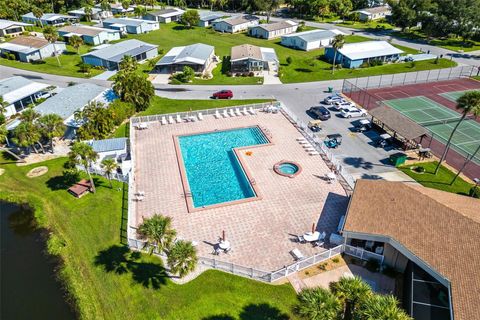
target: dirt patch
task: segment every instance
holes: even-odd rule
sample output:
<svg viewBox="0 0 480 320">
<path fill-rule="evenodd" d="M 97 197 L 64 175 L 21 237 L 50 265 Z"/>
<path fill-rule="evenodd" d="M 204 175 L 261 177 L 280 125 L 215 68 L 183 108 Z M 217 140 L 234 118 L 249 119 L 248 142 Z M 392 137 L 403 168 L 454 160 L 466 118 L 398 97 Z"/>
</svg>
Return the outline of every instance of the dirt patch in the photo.
<svg viewBox="0 0 480 320">
<path fill-rule="evenodd" d="M 338 268 L 347 264 L 346 263 L 345 259 L 340 255 L 333 258 L 318 264 L 314 265 L 299 272 L 299 277 L 302 279 L 308 278 L 319 274 L 328 271 Z"/>
<path fill-rule="evenodd" d="M 26 174 L 27 177 L 32 178 L 37 177 L 43 175 L 48 172 L 48 167 L 44 166 L 40 166 L 32 169 Z"/>
</svg>

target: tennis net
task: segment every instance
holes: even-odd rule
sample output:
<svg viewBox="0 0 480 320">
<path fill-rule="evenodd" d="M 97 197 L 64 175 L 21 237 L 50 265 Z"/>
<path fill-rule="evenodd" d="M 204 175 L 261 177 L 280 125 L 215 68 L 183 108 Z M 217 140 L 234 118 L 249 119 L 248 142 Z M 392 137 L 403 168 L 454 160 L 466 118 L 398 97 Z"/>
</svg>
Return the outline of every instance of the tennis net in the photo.
<svg viewBox="0 0 480 320">
<path fill-rule="evenodd" d="M 460 119 L 460 117 L 452 117 L 454 118 L 443 119 L 433 120 L 422 122 L 417 122 L 421 125 L 425 127 L 436 125 L 452 123 L 453 122 L 458 122 Z"/>
</svg>

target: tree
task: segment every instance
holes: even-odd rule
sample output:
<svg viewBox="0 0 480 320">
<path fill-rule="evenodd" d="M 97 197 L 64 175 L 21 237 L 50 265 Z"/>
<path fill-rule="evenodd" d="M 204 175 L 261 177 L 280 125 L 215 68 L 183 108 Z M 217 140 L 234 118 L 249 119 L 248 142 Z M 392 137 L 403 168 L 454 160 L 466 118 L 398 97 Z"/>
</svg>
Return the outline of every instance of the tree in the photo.
<svg viewBox="0 0 480 320">
<path fill-rule="evenodd" d="M 13 136 L 12 141 L 19 146 L 25 148 L 29 148 L 29 147 L 33 148 L 34 152 L 39 153 L 35 146 L 36 143 L 40 140 L 41 136 L 39 131 L 37 127 L 32 123 L 27 122 L 23 121 L 13 131 Z"/>
<path fill-rule="evenodd" d="M 119 64 L 119 68 L 124 71 L 127 72 L 131 72 L 136 70 L 138 66 L 138 64 L 137 60 L 130 55 L 125 55 L 122 59 Z"/>
<path fill-rule="evenodd" d="M 167 263 L 170 269 L 170 273 L 177 274 L 182 278 L 195 269 L 198 261 L 196 249 L 190 241 L 179 240 L 172 246 L 168 253 L 167 259 Z"/>
<path fill-rule="evenodd" d="M 199 23 L 200 18 L 199 14 L 197 10 L 188 10 L 182 15 L 181 19 L 181 23 L 187 27 L 187 28 L 191 28 Z"/>
<path fill-rule="evenodd" d="M 75 50 L 76 48 L 77 54 L 79 54 L 79 50 L 81 46 L 82 44 L 83 46 L 83 41 L 81 37 L 77 35 L 72 35 L 69 39 L 69 43 Z"/>
<path fill-rule="evenodd" d="M 145 238 L 147 242 L 150 247 L 150 255 L 153 254 L 156 246 L 159 252 L 167 252 L 171 247 L 174 239 L 176 235 L 176 231 L 172 227 L 172 219 L 169 217 L 156 214 L 150 218 L 144 219 L 143 223 L 139 226 L 137 231 L 141 237 Z"/>
<path fill-rule="evenodd" d="M 342 34 L 337 34 L 332 41 L 331 45 L 334 50 L 334 57 L 332 63 L 332 74 L 334 74 L 335 67 L 336 63 L 336 57 L 339 49 L 343 48 L 345 41 L 345 36 Z"/>
<path fill-rule="evenodd" d="M 354 277 L 342 277 L 338 282 L 334 282 L 330 283 L 330 289 L 333 294 L 340 300 L 343 305 L 343 319 L 348 320 L 352 320 L 354 315 L 356 314 L 359 307 L 368 297 L 372 295 L 372 291 L 369 285 L 364 282 L 360 277 L 356 276 Z"/>
<path fill-rule="evenodd" d="M 25 160 L 21 159 L 18 155 L 9 150 L 8 148 L 3 146 L 4 142 L 6 143 L 7 142 L 8 130 L 7 130 L 5 125 L 0 125 L 0 150 L 6 152 L 15 158 L 20 161 L 25 162 Z"/>
<path fill-rule="evenodd" d="M 143 5 L 139 5 L 134 8 L 134 14 L 139 18 L 140 18 L 146 14 L 147 12 L 147 11 L 146 7 L 142 6 Z"/>
<path fill-rule="evenodd" d="M 122 101 L 132 103 L 135 107 L 136 111 L 142 111 L 146 109 L 149 105 L 152 98 L 155 94 L 155 90 L 152 84 L 144 75 L 133 72 L 129 72 L 121 71 L 117 73 L 113 86 L 115 93 L 119 96 Z"/>
<path fill-rule="evenodd" d="M 87 4 L 84 8 L 84 10 L 86 21 L 91 21 L 92 15 L 93 15 L 93 11 L 92 6 L 88 5 Z"/>
<path fill-rule="evenodd" d="M 405 311 L 400 308 L 398 300 L 392 295 L 380 295 L 376 294 L 368 297 L 365 301 L 360 307 L 357 313 L 357 318 L 361 320 L 373 320 L 377 319 L 394 320 L 412 320 L 412 318 L 405 313 Z"/>
<path fill-rule="evenodd" d="M 41 27 L 43 28 L 43 23 L 41 19 L 41 18 L 44 14 L 42 10 L 41 9 L 37 7 L 33 7 L 32 10 L 33 15 L 37 18 L 40 22 Z"/>
<path fill-rule="evenodd" d="M 53 139 L 56 137 L 62 137 L 65 132 L 66 127 L 62 119 L 59 115 L 55 114 L 48 114 L 43 116 L 38 119 L 38 124 L 40 128 L 41 134 L 50 141 L 50 146 L 53 154 L 54 152 L 54 146 Z"/>
<path fill-rule="evenodd" d="M 296 312 L 302 317 L 309 320 L 338 320 L 341 309 L 340 301 L 331 293 L 327 290 L 318 286 L 317 288 L 308 288 L 301 291 L 298 296 L 299 303 L 296 308 Z"/>
<path fill-rule="evenodd" d="M 255 6 L 260 10 L 265 12 L 267 17 L 267 23 L 271 22 L 270 21 L 271 16 L 274 11 L 278 9 L 283 2 L 283 0 L 255 0 Z"/>
<path fill-rule="evenodd" d="M 121 3 L 123 9 L 126 10 L 130 7 L 130 1 L 128 0 L 123 0 Z"/>
<path fill-rule="evenodd" d="M 101 102 L 91 102 L 80 111 L 79 111 L 74 114 L 75 121 L 80 124 L 82 124 L 77 131 L 77 136 L 81 139 L 85 140 L 90 139 L 104 139 L 112 132 L 115 126 L 114 120 L 114 116 L 109 108 L 106 108 Z"/>
<path fill-rule="evenodd" d="M 101 167 L 104 171 L 108 179 L 110 184 L 110 188 L 113 188 L 111 178 L 112 173 L 118 168 L 117 164 L 115 160 L 111 158 L 106 158 L 101 161 Z"/>
<path fill-rule="evenodd" d="M 480 116 L 480 91 L 476 90 L 477 91 L 469 91 L 464 94 L 457 100 L 457 104 L 456 108 L 461 111 L 462 115 L 459 120 L 456 124 L 451 133 L 447 142 L 443 153 L 439 161 L 435 170 L 434 174 L 437 174 L 440 168 L 446 157 L 451 144 L 452 139 L 456 131 L 468 114 L 472 114 L 475 118 L 476 117 Z"/>
<path fill-rule="evenodd" d="M 5 101 L 3 97 L 4 96 L 0 96 L 0 114 L 3 114 L 6 110 L 6 108 L 9 104 L 9 102 Z"/>
<path fill-rule="evenodd" d="M 24 122 L 26 122 L 32 124 L 40 117 L 40 114 L 37 112 L 32 108 L 27 108 L 20 114 L 19 119 Z"/>
<path fill-rule="evenodd" d="M 87 172 L 92 188 L 92 192 L 95 193 L 96 189 L 94 183 L 90 170 L 91 164 L 98 158 L 98 154 L 93 150 L 92 146 L 83 142 L 76 141 L 72 146 L 70 151 L 68 155 L 72 163 L 83 166 Z"/>
<path fill-rule="evenodd" d="M 156 3 L 156 0 L 144 0 L 144 4 L 147 6 L 151 6 L 151 9 L 153 9 Z"/>
<path fill-rule="evenodd" d="M 46 26 L 43 30 L 43 32 L 45 39 L 49 42 L 53 44 L 54 54 L 55 58 L 56 57 L 58 65 L 61 66 L 60 60 L 58 56 L 55 44 L 58 39 L 58 33 L 56 29 L 52 26 Z"/>
</svg>

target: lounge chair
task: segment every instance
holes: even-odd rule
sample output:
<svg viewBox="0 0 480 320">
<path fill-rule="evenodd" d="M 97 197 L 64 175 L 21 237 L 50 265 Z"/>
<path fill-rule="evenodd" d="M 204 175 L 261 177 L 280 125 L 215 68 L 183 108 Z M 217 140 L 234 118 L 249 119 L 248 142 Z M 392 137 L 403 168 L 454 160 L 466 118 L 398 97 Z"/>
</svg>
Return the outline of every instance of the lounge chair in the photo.
<svg viewBox="0 0 480 320">
<path fill-rule="evenodd" d="M 229 109 L 229 111 L 228 111 L 230 116 L 233 117 L 235 116 L 234 110 L 233 109 Z"/>
<path fill-rule="evenodd" d="M 217 120 L 218 119 L 220 118 L 220 112 L 219 114 L 218 110 L 216 110 L 214 116 Z"/>
<path fill-rule="evenodd" d="M 309 144 L 310 146 L 310 142 L 309 142 L 305 140 L 301 140 L 297 142 L 299 142 L 299 144 Z"/>
<path fill-rule="evenodd" d="M 296 248 L 290 251 L 290 252 L 295 259 L 296 260 L 303 260 L 305 258 L 302 253 L 301 253 L 299 249 Z"/>
<path fill-rule="evenodd" d="M 176 117 L 176 121 L 177 123 L 181 123 L 182 121 L 182 120 L 179 114 L 177 114 Z"/>
<path fill-rule="evenodd" d="M 198 113 L 197 116 L 199 121 L 202 121 L 204 119 L 202 113 Z"/>
<path fill-rule="evenodd" d="M 230 116 L 227 111 L 228 110 L 223 110 L 223 117 L 226 118 L 230 117 Z"/>
<path fill-rule="evenodd" d="M 253 115 L 257 114 L 256 113 L 256 111 L 252 108 L 254 107 L 249 107 L 248 112 Z"/>
<path fill-rule="evenodd" d="M 241 116 L 243 114 L 241 113 L 239 108 L 237 108 L 235 109 L 235 113 L 237 116 Z"/>
<path fill-rule="evenodd" d="M 174 122 L 173 116 L 169 115 L 171 116 L 168 116 L 168 122 L 169 124 L 173 124 Z"/>
<path fill-rule="evenodd" d="M 167 123 L 166 117 L 164 115 L 161 119 L 161 123 L 162 125 L 166 125 Z"/>
<path fill-rule="evenodd" d="M 245 115 L 245 116 L 249 114 L 246 107 L 244 107 L 242 111 L 243 115 Z"/>
<path fill-rule="evenodd" d="M 297 237 L 297 241 L 300 243 L 306 243 L 305 239 L 304 239 L 303 235 L 298 235 Z"/>
<path fill-rule="evenodd" d="M 295 139 L 298 141 L 305 141 L 307 140 L 303 137 L 299 137 Z"/>
<path fill-rule="evenodd" d="M 319 155 L 319 152 L 317 151 L 313 151 L 309 152 L 309 155 L 314 156 L 315 155 Z"/>
</svg>

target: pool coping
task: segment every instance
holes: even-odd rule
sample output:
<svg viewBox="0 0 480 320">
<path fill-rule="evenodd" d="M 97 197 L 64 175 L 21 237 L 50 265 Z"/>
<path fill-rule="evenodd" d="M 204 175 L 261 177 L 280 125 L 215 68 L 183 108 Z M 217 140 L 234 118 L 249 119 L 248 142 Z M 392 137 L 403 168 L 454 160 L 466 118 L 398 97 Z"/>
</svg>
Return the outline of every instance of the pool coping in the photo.
<svg viewBox="0 0 480 320">
<path fill-rule="evenodd" d="M 260 200 L 263 198 L 261 192 L 245 162 L 241 156 L 241 152 L 248 149 L 270 146 L 274 145 L 274 143 L 271 136 L 267 134 L 263 128 L 258 125 L 253 126 L 232 127 L 228 129 L 204 131 L 175 135 L 172 136 L 179 170 L 184 192 L 183 196 L 184 196 L 188 212 L 190 213 L 212 209 L 222 207 Z M 180 147 L 179 137 L 198 135 L 211 133 L 221 131 L 225 131 L 251 128 L 253 127 L 257 127 L 268 141 L 268 143 L 256 145 L 240 147 L 232 149 L 239 162 L 240 165 L 245 174 L 247 179 L 255 194 L 255 196 L 247 198 L 230 201 L 201 207 L 195 207 L 193 201 L 188 181 L 182 154 Z"/>
</svg>

